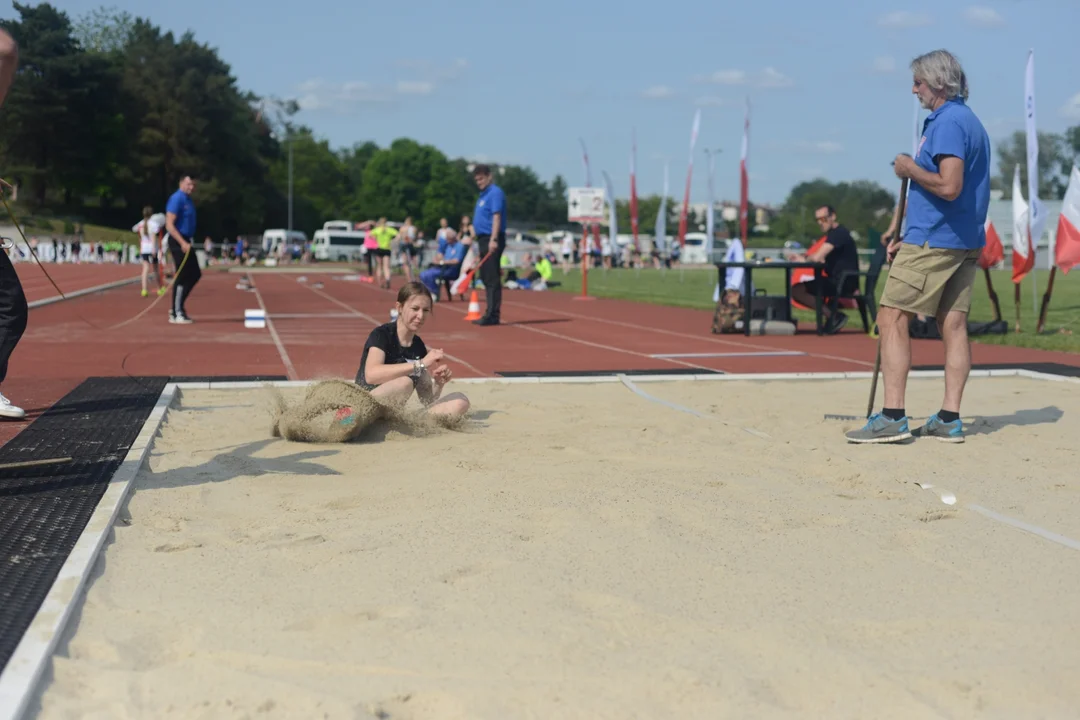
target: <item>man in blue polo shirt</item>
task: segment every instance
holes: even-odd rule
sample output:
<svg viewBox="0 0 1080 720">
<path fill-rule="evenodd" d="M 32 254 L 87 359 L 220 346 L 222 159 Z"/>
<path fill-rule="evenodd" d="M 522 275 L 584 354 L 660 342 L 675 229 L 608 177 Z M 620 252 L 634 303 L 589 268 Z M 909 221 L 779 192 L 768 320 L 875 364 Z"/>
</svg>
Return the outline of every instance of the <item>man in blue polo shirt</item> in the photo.
<svg viewBox="0 0 1080 720">
<path fill-rule="evenodd" d="M 473 323 L 481 326 L 498 325 L 500 321 L 501 303 L 501 260 L 506 241 L 505 231 L 506 225 L 506 199 L 502 190 L 493 183 L 490 166 L 479 164 L 474 169 L 474 179 L 480 191 L 474 213 L 473 224 L 479 246 L 481 260 L 491 251 L 491 255 L 480 266 L 478 273 L 486 292 L 486 310 L 484 316 Z"/>
<path fill-rule="evenodd" d="M 462 263 L 468 250 L 467 246 L 458 241 L 456 231 L 447 227 L 441 242 L 445 243 L 437 254 L 431 266 L 421 272 L 419 280 L 429 289 L 435 299 L 439 298 L 440 294 L 439 283 L 447 280 L 451 281 L 457 279 L 460 274 Z"/>
<path fill-rule="evenodd" d="M 186 312 L 186 302 L 193 288 L 201 277 L 201 270 L 192 243 L 196 228 L 196 211 L 191 196 L 195 188 L 195 181 L 189 176 L 184 176 L 180 182 L 178 190 L 168 199 L 166 207 L 166 229 L 168 236 L 168 247 L 177 271 L 174 277 L 173 286 L 172 305 L 170 309 L 170 323 L 179 324 L 188 324 L 192 322 Z"/>
<path fill-rule="evenodd" d="M 898 442 L 914 435 L 955 443 L 963 442 L 963 426 L 959 416 L 961 399 L 971 365 L 967 321 L 978 258 L 985 241 L 985 221 L 989 204 L 991 145 L 983 125 L 967 105 L 968 83 L 958 59 L 942 49 L 921 56 L 912 61 L 913 92 L 928 111 L 916 156 L 898 155 L 893 166 L 897 177 L 910 179 L 906 237 L 894 239 L 888 247 L 891 266 L 877 317 L 880 333 L 881 366 L 885 396 L 883 412 L 872 417 L 864 428 L 847 433 L 848 441 L 862 443 Z M 931 416 L 925 425 L 910 432 L 904 404 L 906 382 L 911 363 L 909 321 L 914 314 L 936 317 L 943 338 L 945 354 L 945 392 L 941 410 Z"/>
</svg>

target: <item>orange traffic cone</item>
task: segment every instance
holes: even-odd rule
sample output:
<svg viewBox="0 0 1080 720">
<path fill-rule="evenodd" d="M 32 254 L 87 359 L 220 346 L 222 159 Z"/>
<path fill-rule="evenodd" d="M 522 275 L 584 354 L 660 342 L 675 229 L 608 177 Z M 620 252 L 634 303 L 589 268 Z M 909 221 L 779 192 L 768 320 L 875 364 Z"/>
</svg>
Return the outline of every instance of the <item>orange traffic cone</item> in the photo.
<svg viewBox="0 0 1080 720">
<path fill-rule="evenodd" d="M 478 298 L 478 294 L 476 290 L 473 290 L 470 297 L 468 311 L 463 320 L 470 321 L 479 319 L 482 317 Z"/>
</svg>

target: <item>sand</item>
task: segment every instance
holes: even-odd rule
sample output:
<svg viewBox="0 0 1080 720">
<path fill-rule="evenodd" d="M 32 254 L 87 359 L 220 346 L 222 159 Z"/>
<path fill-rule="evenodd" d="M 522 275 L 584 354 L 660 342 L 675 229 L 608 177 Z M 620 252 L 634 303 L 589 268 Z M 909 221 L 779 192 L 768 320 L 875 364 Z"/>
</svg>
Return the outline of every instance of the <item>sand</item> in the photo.
<svg viewBox="0 0 1080 720">
<path fill-rule="evenodd" d="M 620 385 L 463 385 L 478 412 L 470 429 L 419 437 L 377 432 L 365 442 L 322 447 L 270 439 L 256 391 L 188 391 L 168 418 L 59 656 L 41 700 L 41 718 L 739 718 L 1024 718 L 1074 716 L 1080 701 L 1080 552 L 988 519 L 969 508 L 972 503 L 1080 540 L 1079 385 L 997 377 L 970 381 L 965 414 L 978 417 L 964 446 L 925 441 L 903 446 L 849 446 L 841 438 L 847 424 L 822 420 L 823 412 L 856 413 L 865 405 L 867 381 L 648 383 L 642 390 L 709 416 L 701 418 L 650 402 Z M 924 416 L 940 403 L 940 380 L 915 380 L 910 387 L 909 412 Z M 915 481 L 943 486 L 959 498 L 951 507 Z"/>
</svg>

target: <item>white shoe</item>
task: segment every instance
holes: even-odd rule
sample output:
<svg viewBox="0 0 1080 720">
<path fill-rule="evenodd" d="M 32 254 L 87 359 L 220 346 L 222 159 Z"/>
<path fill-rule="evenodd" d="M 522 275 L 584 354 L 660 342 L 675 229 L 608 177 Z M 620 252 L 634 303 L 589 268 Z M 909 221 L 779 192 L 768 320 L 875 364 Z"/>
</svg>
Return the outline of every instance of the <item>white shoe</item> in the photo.
<svg viewBox="0 0 1080 720">
<path fill-rule="evenodd" d="M 23 409 L 13 405 L 9 399 L 2 394 L 0 394 L 0 417 L 15 419 L 20 419 L 24 418 L 26 414 Z"/>
<path fill-rule="evenodd" d="M 170 316 L 169 322 L 173 324 L 191 324 L 193 321 L 189 318 L 185 316 Z"/>
</svg>

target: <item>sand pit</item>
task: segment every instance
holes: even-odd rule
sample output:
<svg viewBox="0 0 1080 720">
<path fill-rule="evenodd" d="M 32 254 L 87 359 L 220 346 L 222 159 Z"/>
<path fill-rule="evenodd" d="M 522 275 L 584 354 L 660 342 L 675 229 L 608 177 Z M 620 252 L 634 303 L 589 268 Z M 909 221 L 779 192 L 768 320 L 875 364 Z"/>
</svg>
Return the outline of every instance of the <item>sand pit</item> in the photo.
<svg viewBox="0 0 1080 720">
<path fill-rule="evenodd" d="M 283 718 L 806 718 L 1066 717 L 1080 705 L 1080 552 L 990 519 L 969 508 L 978 505 L 1075 539 L 1080 538 L 1080 484 L 1074 438 L 1080 437 L 1080 386 L 1017 378 L 972 379 L 965 412 L 978 418 L 965 445 L 849 446 L 841 439 L 846 424 L 821 420 L 825 412 L 856 413 L 865 405 L 867 381 L 648 383 L 641 390 L 707 415 L 704 419 L 646 400 L 621 385 L 467 385 L 477 415 L 472 428 L 416 436 L 381 428 L 352 444 L 310 445 L 269 438 L 259 391 L 187 391 L 166 422 L 91 586 L 41 698 L 40 718 L 250 717 Z M 913 380 L 908 409 L 924 416 L 940 403 L 940 380 Z M 959 499 L 950 507 L 915 481 L 947 488 Z"/>
</svg>

